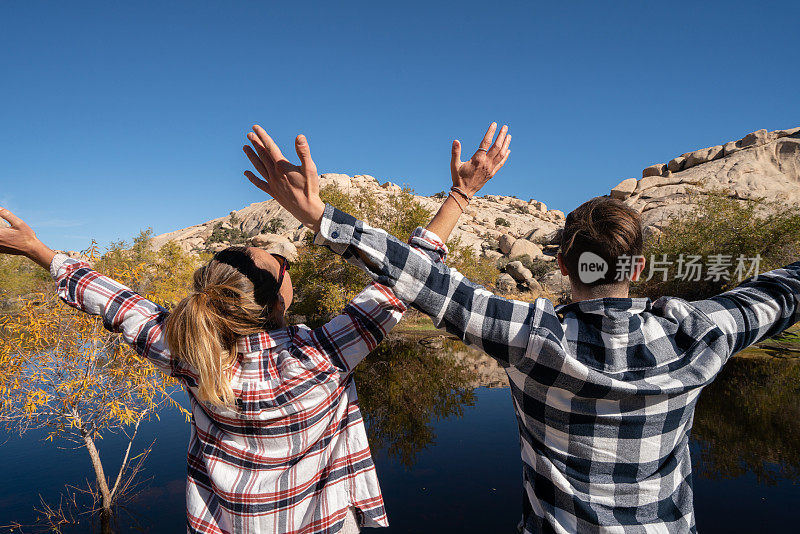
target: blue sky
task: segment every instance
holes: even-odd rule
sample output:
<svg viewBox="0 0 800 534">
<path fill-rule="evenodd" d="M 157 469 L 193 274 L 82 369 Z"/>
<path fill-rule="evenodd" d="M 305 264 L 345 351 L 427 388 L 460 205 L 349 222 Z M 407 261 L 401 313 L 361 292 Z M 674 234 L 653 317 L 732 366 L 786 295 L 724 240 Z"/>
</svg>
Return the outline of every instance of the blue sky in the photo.
<svg viewBox="0 0 800 534">
<path fill-rule="evenodd" d="M 426 195 L 449 186 L 449 150 L 453 137 L 472 150 L 491 120 L 509 123 L 513 139 L 510 161 L 483 191 L 537 199 L 566 212 L 592 196 L 606 193 L 623 178 L 640 176 L 641 168 L 690 150 L 736 139 L 753 130 L 800 127 L 798 34 L 799 2 L 459 2 L 129 2 L 3 2 L 0 6 L 0 118 L 0 203 L 29 221 L 42 239 L 56 249 L 83 249 L 93 237 L 102 245 L 131 237 L 149 226 L 158 234 L 198 223 L 265 198 L 241 176 L 247 164 L 241 149 L 245 133 L 255 121 L 265 126 L 288 151 L 297 132 L 307 134 L 319 171 L 364 174 L 409 185 Z"/>
</svg>

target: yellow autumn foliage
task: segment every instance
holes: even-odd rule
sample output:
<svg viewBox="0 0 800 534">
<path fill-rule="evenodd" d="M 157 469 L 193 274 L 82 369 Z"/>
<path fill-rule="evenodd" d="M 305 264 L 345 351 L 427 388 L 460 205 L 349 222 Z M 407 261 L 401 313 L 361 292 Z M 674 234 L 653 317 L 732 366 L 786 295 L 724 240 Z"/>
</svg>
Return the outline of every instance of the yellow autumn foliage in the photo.
<svg viewBox="0 0 800 534">
<path fill-rule="evenodd" d="M 124 343 L 120 335 L 105 331 L 101 319 L 70 308 L 50 292 L 25 293 L 17 298 L 15 307 L 0 318 L 0 422 L 20 432 L 33 428 L 49 429 L 49 438 L 60 437 L 79 442 L 85 434 L 96 436 L 106 430 L 133 425 L 149 417 L 162 407 L 169 405 L 183 410 L 172 396 L 178 389 L 176 381 L 164 375 Z M 202 259 L 183 252 L 176 246 L 169 244 L 158 251 L 150 250 L 150 232 L 143 232 L 128 248 L 125 243 L 116 243 L 104 256 L 98 256 L 95 243 L 87 251 L 90 263 L 100 272 L 127 285 L 151 300 L 168 307 L 185 295 L 191 281 L 191 275 Z"/>
</svg>

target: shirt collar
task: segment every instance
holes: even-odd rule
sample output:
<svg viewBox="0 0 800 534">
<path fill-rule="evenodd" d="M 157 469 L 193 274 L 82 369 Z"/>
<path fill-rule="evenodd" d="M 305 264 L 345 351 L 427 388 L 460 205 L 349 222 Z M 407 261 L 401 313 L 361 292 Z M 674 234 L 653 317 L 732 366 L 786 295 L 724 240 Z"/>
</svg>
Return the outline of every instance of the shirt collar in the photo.
<svg viewBox="0 0 800 534">
<path fill-rule="evenodd" d="M 237 341 L 237 352 L 244 354 L 272 349 L 279 346 L 287 344 L 291 338 L 288 327 L 283 329 L 275 330 L 268 332 L 262 332 L 240 337 Z"/>
<path fill-rule="evenodd" d="M 649 298 L 627 298 L 605 297 L 604 298 L 590 299 L 557 306 L 555 308 L 556 313 L 562 316 L 569 313 L 584 313 L 608 316 L 631 315 L 639 314 L 650 310 L 652 305 Z"/>
</svg>

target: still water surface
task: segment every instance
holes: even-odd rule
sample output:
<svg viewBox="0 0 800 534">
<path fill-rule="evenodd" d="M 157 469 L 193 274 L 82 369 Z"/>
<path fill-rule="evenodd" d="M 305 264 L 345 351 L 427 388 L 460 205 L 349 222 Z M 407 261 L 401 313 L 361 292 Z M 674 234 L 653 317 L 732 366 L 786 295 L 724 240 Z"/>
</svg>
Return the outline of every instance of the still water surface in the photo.
<svg viewBox="0 0 800 534">
<path fill-rule="evenodd" d="M 356 378 L 391 527 L 365 531 L 377 533 L 444 532 L 479 533 L 514 532 L 521 508 L 521 471 L 516 423 L 509 390 L 503 386 L 503 372 L 488 358 L 456 343 L 436 341 L 423 345 L 415 341 L 396 341 L 382 345 L 358 371 Z M 700 532 L 796 532 L 800 523 L 800 360 L 753 360 L 734 358 L 714 383 L 702 393 L 696 414 L 691 444 L 694 465 L 695 508 Z M 160 422 L 154 420 L 143 426 L 136 440 L 140 449 L 155 440 L 152 454 L 147 461 L 140 493 L 119 512 L 115 532 L 185 532 L 184 504 L 185 456 L 189 427 L 176 412 L 162 412 Z M 0 491 L 0 524 L 33 522 L 32 506 L 39 502 L 39 495 L 54 503 L 65 484 L 78 485 L 92 474 L 85 451 L 59 450 L 30 433 L 23 438 L 7 436 L 0 437 L 0 463 L 3 482 Z M 124 450 L 121 438 L 111 435 L 99 443 L 108 470 L 112 470 Z M 86 522 L 63 532 L 99 532 L 99 527 Z"/>
</svg>

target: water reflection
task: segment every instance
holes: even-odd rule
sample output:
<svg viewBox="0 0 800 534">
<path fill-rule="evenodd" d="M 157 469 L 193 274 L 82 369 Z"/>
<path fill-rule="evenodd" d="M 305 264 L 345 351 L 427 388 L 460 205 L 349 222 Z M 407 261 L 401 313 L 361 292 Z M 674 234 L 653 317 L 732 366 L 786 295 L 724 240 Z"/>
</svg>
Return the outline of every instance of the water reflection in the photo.
<svg viewBox="0 0 800 534">
<path fill-rule="evenodd" d="M 366 423 L 369 440 L 373 450 L 382 449 L 408 467 L 413 466 L 417 454 L 435 442 L 434 422 L 449 417 L 462 415 L 464 406 L 474 406 L 473 391 L 478 374 L 459 358 L 459 351 L 454 350 L 440 339 L 427 338 L 413 340 L 394 337 L 384 342 L 361 364 L 356 368 L 355 379 L 361 407 Z"/>
<path fill-rule="evenodd" d="M 392 527 L 386 533 L 417 532 L 424 523 L 428 532 L 461 532 L 469 534 L 506 531 L 518 520 L 521 464 L 516 423 L 509 391 L 492 388 L 508 387 L 505 373 L 491 358 L 456 341 L 429 334 L 387 340 L 356 369 L 356 384 Z M 701 532 L 764 531 L 797 520 L 797 510 L 790 505 L 800 501 L 800 360 L 771 359 L 758 361 L 734 358 L 699 398 L 692 435 L 692 453 L 695 466 L 695 499 Z M 188 427 L 178 412 L 162 412 L 160 423 L 154 420 L 141 427 L 141 445 L 157 440 L 142 477 L 142 493 L 118 513 L 117 533 L 185 531 L 185 459 Z M 0 464 L 9 483 L 0 486 L 0 526 L 12 521 L 35 522 L 31 509 L 40 494 L 55 504 L 65 484 L 79 484 L 90 468 L 81 451 L 61 451 L 36 439 L 0 436 Z M 99 532 L 99 525 L 84 517 L 80 525 L 63 529 L 64 534 Z M 111 462 L 122 443 L 113 434 L 103 441 Z"/>
<path fill-rule="evenodd" d="M 693 430 L 695 476 L 713 479 L 729 479 L 752 473 L 760 484 L 772 484 L 779 480 L 800 480 L 800 360 L 780 357 L 753 359 L 735 357 L 730 360 L 716 380 L 702 392 L 697 406 Z M 506 373 L 493 359 L 478 351 L 466 348 L 460 341 L 434 335 L 413 339 L 395 337 L 382 344 L 356 371 L 356 382 L 373 450 L 383 449 L 408 467 L 413 467 L 417 454 L 435 443 L 435 422 L 453 416 L 460 417 L 464 406 L 473 406 L 475 387 L 508 387 Z"/>
<path fill-rule="evenodd" d="M 699 446 L 700 456 L 695 458 L 695 476 L 719 479 L 739 477 L 749 472 L 754 474 L 760 484 L 773 484 L 781 479 L 800 480 L 800 361 L 775 358 L 759 360 L 732 358 L 718 377 L 701 395 L 697 406 L 692 436 Z"/>
</svg>

